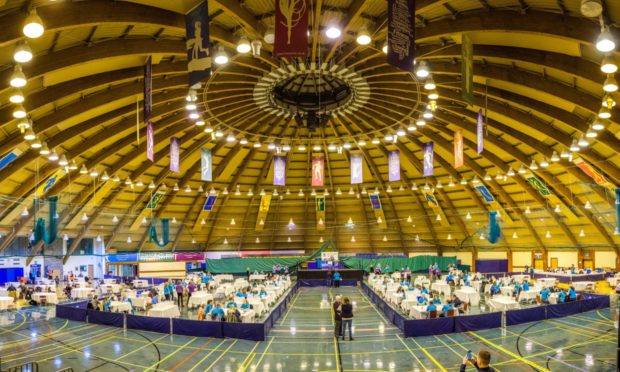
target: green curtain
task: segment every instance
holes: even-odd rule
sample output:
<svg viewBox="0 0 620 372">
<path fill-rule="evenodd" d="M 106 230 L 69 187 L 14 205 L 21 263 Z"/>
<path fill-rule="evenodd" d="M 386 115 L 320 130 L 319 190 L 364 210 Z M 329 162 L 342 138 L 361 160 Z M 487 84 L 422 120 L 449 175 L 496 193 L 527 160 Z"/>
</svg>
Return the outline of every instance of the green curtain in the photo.
<svg viewBox="0 0 620 372">
<path fill-rule="evenodd" d="M 156 219 L 153 219 L 149 232 L 149 238 L 150 242 L 154 242 L 158 247 L 163 247 L 169 243 L 169 220 L 166 218 L 161 219 L 162 231 L 162 237 L 160 241 L 157 233 L 156 224 L 157 223 Z"/>
<path fill-rule="evenodd" d="M 367 271 L 371 265 L 375 267 L 380 263 L 384 272 L 389 267 L 390 271 L 396 271 L 408 267 L 413 271 L 424 271 L 428 269 L 429 265 L 438 264 L 441 269 L 445 271 L 449 264 L 456 265 L 457 260 L 456 257 L 432 256 L 419 256 L 408 258 L 404 257 L 400 258 L 396 257 L 380 257 L 375 259 L 352 257 L 340 257 L 340 261 L 348 268 L 359 269 Z"/>
<path fill-rule="evenodd" d="M 58 198 L 57 196 L 52 196 L 47 198 L 49 204 L 48 217 L 48 227 L 46 230 L 46 220 L 43 218 L 37 218 L 34 231 L 34 243 L 37 243 L 42 240 L 47 244 L 50 244 L 56 239 L 58 230 L 58 220 L 56 216 L 57 211 L 56 206 Z M 38 203 L 38 200 L 35 200 L 34 203 Z"/>
<path fill-rule="evenodd" d="M 330 247 L 335 250 L 335 246 L 332 240 L 328 240 L 322 246 L 310 256 L 294 257 L 258 257 L 238 258 L 216 259 L 206 259 L 206 271 L 213 273 L 245 273 L 248 267 L 252 271 L 258 271 L 271 272 L 274 265 L 286 266 L 290 268 L 295 266 L 302 262 L 311 261 L 320 256 L 322 252 L 326 251 Z"/>
</svg>

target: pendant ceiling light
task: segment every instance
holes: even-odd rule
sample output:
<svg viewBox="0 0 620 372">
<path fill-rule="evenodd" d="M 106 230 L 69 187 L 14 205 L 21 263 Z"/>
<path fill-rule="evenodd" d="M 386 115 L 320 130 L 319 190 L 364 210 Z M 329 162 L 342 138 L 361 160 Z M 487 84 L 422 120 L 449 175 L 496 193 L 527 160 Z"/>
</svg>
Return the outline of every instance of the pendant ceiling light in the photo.
<svg viewBox="0 0 620 372">
<path fill-rule="evenodd" d="M 342 33 L 341 29 L 336 25 L 331 25 L 329 26 L 328 26 L 325 32 L 325 34 L 328 38 L 333 39 L 335 39 L 340 37 Z"/>
<path fill-rule="evenodd" d="M 25 101 L 25 97 L 21 90 L 17 88 L 13 88 L 10 95 L 9 100 L 11 103 L 18 104 L 22 103 Z"/>
<path fill-rule="evenodd" d="M 240 38 L 236 47 L 237 52 L 243 54 L 249 53 L 252 49 L 252 48 L 248 39 L 245 35 Z"/>
<path fill-rule="evenodd" d="M 37 15 L 36 10 L 32 10 L 24 22 L 22 29 L 23 34 L 27 37 L 32 39 L 40 37 L 44 33 L 45 29 L 41 18 Z"/>
<path fill-rule="evenodd" d="M 59 157 L 55 149 L 52 149 L 48 157 L 49 160 L 54 162 L 59 160 Z"/>
<path fill-rule="evenodd" d="M 607 53 L 613 51 L 615 48 L 615 43 L 614 39 L 612 35 L 607 27 L 603 26 L 601 32 L 598 37 L 596 43 L 596 47 L 600 52 Z"/>
<path fill-rule="evenodd" d="M 427 90 L 432 90 L 436 89 L 436 85 L 432 76 L 433 75 L 429 75 L 424 84 L 424 88 Z"/>
<path fill-rule="evenodd" d="M 359 31 L 357 35 L 356 42 L 360 45 L 367 45 L 371 43 L 372 41 L 370 34 L 367 29 L 366 26 L 362 26 Z"/>
<path fill-rule="evenodd" d="M 25 118 L 27 115 L 26 109 L 25 109 L 23 105 L 19 104 L 15 106 L 12 113 L 12 116 L 17 119 Z"/>
<path fill-rule="evenodd" d="M 218 46 L 215 53 L 214 58 L 214 62 L 219 65 L 224 65 L 228 63 L 229 59 L 228 55 L 223 47 L 224 46 Z"/>
<path fill-rule="evenodd" d="M 18 88 L 23 87 L 25 86 L 27 82 L 25 74 L 23 73 L 21 65 L 17 64 L 19 65 L 16 65 L 12 74 L 10 78 L 10 85 L 13 87 Z"/>
<path fill-rule="evenodd" d="M 425 78 L 429 76 L 430 74 L 426 61 L 422 60 L 423 61 L 420 61 L 417 68 L 416 69 L 416 76 L 420 77 L 421 78 Z"/>
<path fill-rule="evenodd" d="M 383 44 L 382 51 L 385 54 L 389 53 L 388 52 L 388 45 L 387 41 Z"/>
<path fill-rule="evenodd" d="M 603 86 L 603 90 L 610 93 L 615 92 L 618 90 L 618 83 L 614 76 L 610 74 L 609 74 L 605 80 Z"/>
<path fill-rule="evenodd" d="M 612 54 L 607 54 L 603 59 L 601 65 L 601 71 L 606 74 L 612 74 L 616 72 L 617 72 L 618 68 L 616 61 Z"/>
<path fill-rule="evenodd" d="M 14 57 L 15 62 L 20 63 L 25 63 L 31 61 L 33 56 L 32 51 L 27 43 L 28 42 L 23 41 L 25 42 L 19 43 L 14 52 L 13 59 Z"/>
</svg>

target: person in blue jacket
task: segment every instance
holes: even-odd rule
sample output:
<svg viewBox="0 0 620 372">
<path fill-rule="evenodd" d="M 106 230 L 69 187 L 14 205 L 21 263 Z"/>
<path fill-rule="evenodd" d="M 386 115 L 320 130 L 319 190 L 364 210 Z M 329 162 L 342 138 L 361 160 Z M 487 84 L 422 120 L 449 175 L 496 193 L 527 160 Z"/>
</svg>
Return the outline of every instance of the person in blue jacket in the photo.
<svg viewBox="0 0 620 372">
<path fill-rule="evenodd" d="M 529 283 L 526 281 L 524 281 L 523 284 L 523 291 L 525 292 L 529 291 Z"/>
<path fill-rule="evenodd" d="M 427 316 L 429 319 L 432 311 L 437 311 L 437 306 L 434 304 L 432 303 L 428 305 L 426 309 L 427 313 Z"/>
<path fill-rule="evenodd" d="M 224 318 L 225 314 L 224 310 L 222 309 L 220 304 L 218 302 L 215 307 L 211 312 L 212 318 L 214 320 L 220 320 Z"/>
<path fill-rule="evenodd" d="M 576 301 L 577 297 L 577 294 L 575 288 L 572 286 L 571 286 L 568 293 L 568 297 L 570 301 Z"/>
<path fill-rule="evenodd" d="M 442 317 L 448 317 L 448 311 L 450 310 L 454 310 L 454 307 L 453 307 L 451 302 L 447 302 L 449 303 L 444 304 L 441 310 L 442 310 Z"/>
<path fill-rule="evenodd" d="M 340 287 L 341 275 L 339 272 L 340 271 L 335 271 L 333 275 L 333 280 L 335 289 Z"/>
<path fill-rule="evenodd" d="M 550 292 L 548 288 L 546 287 L 544 287 L 541 291 L 540 293 L 541 299 L 543 303 L 548 304 L 549 302 L 549 296 Z"/>
<path fill-rule="evenodd" d="M 566 293 L 562 290 L 560 290 L 558 294 L 558 303 L 564 303 L 566 298 Z"/>
</svg>

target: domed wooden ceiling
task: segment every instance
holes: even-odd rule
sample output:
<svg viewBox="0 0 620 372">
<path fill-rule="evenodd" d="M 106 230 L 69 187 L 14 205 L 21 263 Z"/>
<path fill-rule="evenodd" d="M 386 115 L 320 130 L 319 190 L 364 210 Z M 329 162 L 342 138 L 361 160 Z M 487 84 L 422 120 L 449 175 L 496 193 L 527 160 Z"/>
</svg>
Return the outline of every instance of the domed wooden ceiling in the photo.
<svg viewBox="0 0 620 372">
<path fill-rule="evenodd" d="M 532 170 L 533 159 L 539 164 L 568 149 L 572 142 L 585 134 L 602 106 L 604 75 L 599 68 L 603 55 L 593 46 L 600 32 L 599 19 L 582 16 L 579 0 L 416 0 L 417 61 L 427 61 L 439 93 L 434 119 L 410 132 L 407 126 L 426 106 L 428 92 L 419 77 L 390 67 L 382 50 L 386 36 L 386 0 L 311 0 L 308 60 L 275 58 L 263 36 L 274 21 L 274 0 L 210 0 L 210 41 L 225 48 L 231 62 L 214 69 L 212 77 L 197 90 L 199 109 L 208 125 L 198 127 L 185 111 L 187 84 L 184 17 L 199 1 L 0 1 L 0 157 L 14 150 L 20 156 L 0 171 L 0 252 L 17 236 L 29 236 L 33 223 L 35 189 L 62 167 L 28 146 L 11 114 L 16 105 L 9 103 L 13 51 L 23 39 L 20 28 L 29 8 L 35 7 L 46 28 L 42 38 L 28 40 L 35 58 L 22 66 L 29 83 L 24 89 L 25 106 L 37 137 L 76 166 L 39 197 L 59 195 L 59 232 L 73 238 L 69 253 L 75 250 L 80 239 L 101 236 L 110 250 L 161 250 L 147 239 L 150 218 L 172 218 L 168 250 L 315 250 L 321 240 L 333 239 L 342 251 L 400 252 L 465 249 L 547 249 L 551 247 L 601 247 L 618 249 L 613 194 L 566 158 Z M 574 154 L 605 176 L 610 183 L 620 185 L 620 114 L 615 106 L 599 135 Z M 320 88 L 334 93 L 339 86 L 341 97 L 332 96 L 334 113 L 314 132 L 296 124 L 295 115 L 286 111 L 286 100 L 310 98 Z M 139 142 L 136 133 L 136 108 L 141 106 L 143 64 L 152 55 L 154 66 L 153 93 L 156 148 L 154 164 L 146 159 L 145 126 L 139 122 Z M 324 232 L 318 230 L 310 177 L 311 157 L 318 152 L 325 156 L 326 188 L 316 188 L 315 193 L 328 192 Z M 460 96 L 461 39 L 466 32 L 474 43 L 474 105 L 467 105 Z M 289 146 L 285 187 L 273 187 L 271 143 Z M 603 21 L 619 41 L 620 3 L 604 0 Z M 500 211 L 502 238 L 495 245 L 480 237 L 488 226 L 488 211 Z M 200 148 L 210 148 L 213 153 L 214 183 L 200 182 Z M 351 153 L 363 154 L 365 178 L 362 185 L 350 185 L 349 161 Z M 435 145 L 435 176 L 422 177 L 422 143 L 432 141 Z M 255 231 L 261 191 L 276 192 L 262 231 Z M 138 219 L 152 193 L 151 183 L 167 192 L 145 224 Z M 263 43 L 259 58 L 239 54 L 234 49 L 241 35 Z M 453 134 L 460 127 L 465 135 L 465 166 L 454 169 Z M 387 153 L 397 148 L 401 155 L 401 182 L 388 182 Z M 181 173 L 169 172 L 169 139 L 173 135 L 181 140 Z M 369 203 L 368 192 L 380 191 L 387 227 L 381 229 Z M 476 121 L 478 109 L 486 110 L 485 151 L 476 153 Z M 425 183 L 434 188 L 441 210 L 431 209 L 421 192 Z M 210 189 L 219 194 L 214 210 L 205 217 L 199 213 Z M 474 179 L 487 186 L 499 204 L 486 204 L 475 188 Z M 545 198 L 524 177 L 534 173 L 553 194 Z M 374 39 L 367 47 L 356 44 L 356 33 L 364 26 Z M 328 25 L 339 25 L 344 36 L 330 40 L 323 33 Z M 404 128 L 406 133 L 395 142 L 383 138 Z M 206 126 L 224 132 L 220 138 L 204 131 Z M 82 167 L 97 170 L 97 177 L 79 172 Z M 329 150 L 349 142 L 351 149 Z M 274 98 L 272 91 L 277 84 L 282 94 Z M 101 180 L 104 170 L 111 179 Z M 293 218 L 296 228 L 286 227 Z M 235 142 L 225 140 L 232 133 Z"/>
</svg>

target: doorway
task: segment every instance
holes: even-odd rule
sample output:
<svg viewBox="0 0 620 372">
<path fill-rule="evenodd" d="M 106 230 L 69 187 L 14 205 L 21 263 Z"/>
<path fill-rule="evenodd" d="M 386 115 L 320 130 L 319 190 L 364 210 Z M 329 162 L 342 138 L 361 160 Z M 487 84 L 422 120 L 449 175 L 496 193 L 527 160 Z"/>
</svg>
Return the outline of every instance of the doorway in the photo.
<svg viewBox="0 0 620 372">
<path fill-rule="evenodd" d="M 534 259 L 534 268 L 537 270 L 544 270 L 544 264 L 542 259 Z"/>
<path fill-rule="evenodd" d="M 584 259 L 583 262 L 583 268 L 586 269 L 594 269 L 594 267 L 593 260 L 589 259 Z"/>
<path fill-rule="evenodd" d="M 551 257 L 550 260 L 550 265 L 551 269 L 557 269 L 558 267 L 558 258 L 556 257 Z"/>
</svg>

